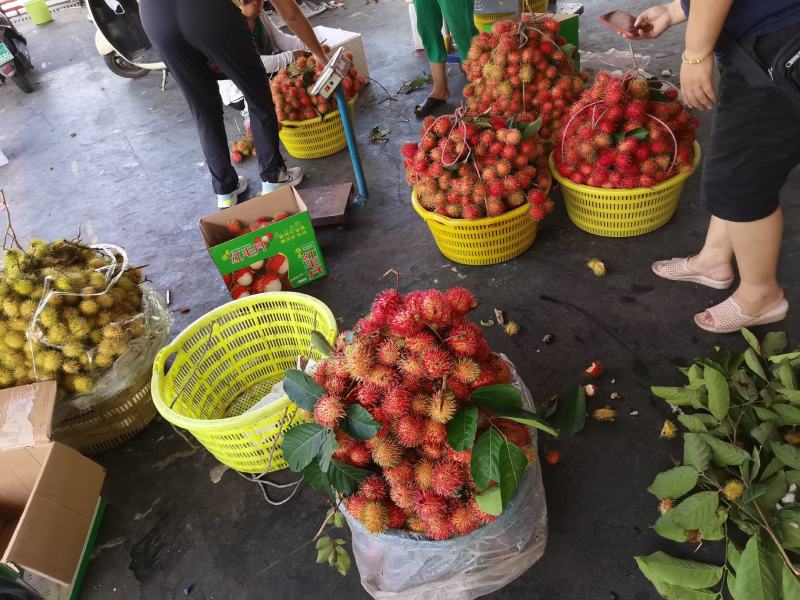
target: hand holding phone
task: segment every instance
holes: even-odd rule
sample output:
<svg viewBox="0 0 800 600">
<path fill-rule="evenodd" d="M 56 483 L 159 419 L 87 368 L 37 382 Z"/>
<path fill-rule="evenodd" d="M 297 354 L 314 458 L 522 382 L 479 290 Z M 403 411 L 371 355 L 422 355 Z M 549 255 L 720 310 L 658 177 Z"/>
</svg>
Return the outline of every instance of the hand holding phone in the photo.
<svg viewBox="0 0 800 600">
<path fill-rule="evenodd" d="M 598 20 L 602 23 L 618 33 L 635 35 L 637 31 L 636 25 L 636 17 L 628 12 L 621 10 L 615 10 L 599 16 Z"/>
</svg>

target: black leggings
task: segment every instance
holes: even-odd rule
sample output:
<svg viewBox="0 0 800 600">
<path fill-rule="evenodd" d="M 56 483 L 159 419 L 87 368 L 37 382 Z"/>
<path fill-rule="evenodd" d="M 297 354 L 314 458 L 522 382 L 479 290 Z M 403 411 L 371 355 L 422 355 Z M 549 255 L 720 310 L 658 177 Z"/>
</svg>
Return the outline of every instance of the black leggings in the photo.
<svg viewBox="0 0 800 600">
<path fill-rule="evenodd" d="M 278 173 L 284 162 L 279 150 L 278 123 L 266 73 L 244 18 L 239 9 L 229 0 L 141 0 L 140 7 L 142 22 L 146 32 L 184 94 L 195 120 L 205 158 L 211 174 L 215 193 L 228 195 L 238 187 L 237 173 L 231 164 L 223 117 L 223 107 L 216 80 L 208 65 L 209 61 L 216 63 L 243 93 L 250 111 L 252 132 L 257 153 L 262 181 L 277 181 Z"/>
</svg>

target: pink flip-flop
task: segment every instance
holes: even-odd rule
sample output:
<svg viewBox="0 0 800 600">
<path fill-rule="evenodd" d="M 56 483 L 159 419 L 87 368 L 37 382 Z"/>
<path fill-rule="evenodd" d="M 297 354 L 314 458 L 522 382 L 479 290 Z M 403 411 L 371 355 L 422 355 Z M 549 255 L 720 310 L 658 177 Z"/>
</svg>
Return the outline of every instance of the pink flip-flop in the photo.
<svg viewBox="0 0 800 600">
<path fill-rule="evenodd" d="M 658 261 L 652 264 L 652 269 L 655 274 L 662 278 L 675 281 L 690 282 L 696 283 L 716 289 L 727 289 L 732 285 L 734 278 L 732 277 L 726 280 L 716 280 L 697 273 L 690 270 L 688 264 L 690 257 L 683 258 L 674 258 L 667 260 Z"/>
<path fill-rule="evenodd" d="M 694 316 L 694 320 L 697 326 L 704 330 L 714 333 L 730 333 L 754 326 L 774 323 L 782 320 L 786 317 L 789 307 L 789 302 L 785 298 L 773 308 L 759 316 L 751 316 L 744 314 L 741 308 L 731 296 L 724 301 Z M 706 313 L 711 316 L 713 325 L 706 325 L 699 318 Z"/>
</svg>

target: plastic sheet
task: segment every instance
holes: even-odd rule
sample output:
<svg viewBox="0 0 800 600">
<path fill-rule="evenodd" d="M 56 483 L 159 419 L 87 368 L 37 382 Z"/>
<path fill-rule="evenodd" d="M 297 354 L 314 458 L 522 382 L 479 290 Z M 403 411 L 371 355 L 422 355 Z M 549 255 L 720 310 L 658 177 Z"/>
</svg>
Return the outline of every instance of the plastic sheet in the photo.
<svg viewBox="0 0 800 600">
<path fill-rule="evenodd" d="M 626 49 L 622 50 L 613 48 L 601 53 L 597 53 L 589 51 L 580 50 L 580 60 L 581 68 L 596 71 L 611 71 L 613 74 L 620 75 L 633 69 L 634 67 L 630 51 Z M 636 67 L 640 70 L 645 77 L 651 76 L 642 70 L 647 68 L 652 58 L 648 55 L 635 54 Z"/>
<path fill-rule="evenodd" d="M 408 531 L 392 530 L 384 534 L 371 535 L 359 521 L 343 511 L 352 533 L 353 552 L 363 586 L 375 599 L 471 600 L 501 588 L 521 575 L 543 556 L 547 538 L 547 512 L 539 462 L 537 457 L 501 516 L 494 521 L 469 535 L 436 542 Z M 505 356 L 501 355 L 512 367 L 512 385 L 520 391 L 525 409 L 534 410 L 534 404 L 529 390 L 520 379 L 512 363 Z M 531 444 L 536 447 L 536 431 Z"/>
<path fill-rule="evenodd" d="M 56 405 L 54 420 L 55 425 L 73 414 L 90 409 L 115 396 L 139 381 L 151 370 L 155 356 L 168 340 L 172 325 L 173 319 L 163 296 L 146 283 L 141 285 L 143 310 L 135 319 L 143 321 L 144 334 L 128 342 L 128 350 L 113 363 L 112 367 L 98 378 L 92 392 L 73 395 Z"/>
</svg>

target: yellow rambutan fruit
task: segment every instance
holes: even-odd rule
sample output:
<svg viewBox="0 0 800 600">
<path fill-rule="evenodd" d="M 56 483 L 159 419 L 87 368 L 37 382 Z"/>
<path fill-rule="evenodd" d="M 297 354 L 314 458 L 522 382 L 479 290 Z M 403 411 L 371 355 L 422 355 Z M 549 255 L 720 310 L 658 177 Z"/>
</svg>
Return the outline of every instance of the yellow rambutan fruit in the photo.
<svg viewBox="0 0 800 600">
<path fill-rule="evenodd" d="M 24 347 L 27 341 L 25 336 L 22 332 L 13 330 L 6 333 L 3 338 L 4 343 L 10 348 L 15 349 L 20 349 Z"/>
<path fill-rule="evenodd" d="M 73 384 L 74 388 L 77 393 L 86 393 L 92 390 L 94 386 L 94 382 L 92 378 L 87 375 L 79 375 L 74 375 Z"/>
<path fill-rule="evenodd" d="M 387 506 L 382 501 L 367 501 L 362 507 L 360 512 L 361 520 L 369 532 L 375 534 L 382 533 L 388 529 L 388 522 L 389 518 Z"/>
<path fill-rule="evenodd" d="M 438 391 L 434 393 L 429 406 L 429 415 L 432 420 L 441 423 L 448 423 L 453 417 L 458 408 L 455 396 L 450 390 L 443 391 Z"/>
<path fill-rule="evenodd" d="M 60 370 L 62 363 L 61 355 L 55 351 L 44 351 L 42 352 L 38 352 L 35 357 L 36 361 L 36 366 L 46 373 L 54 373 Z"/>
<path fill-rule="evenodd" d="M 96 315 L 99 309 L 98 304 L 93 298 L 84 298 L 79 304 L 79 308 L 80 312 L 88 316 Z"/>
</svg>

